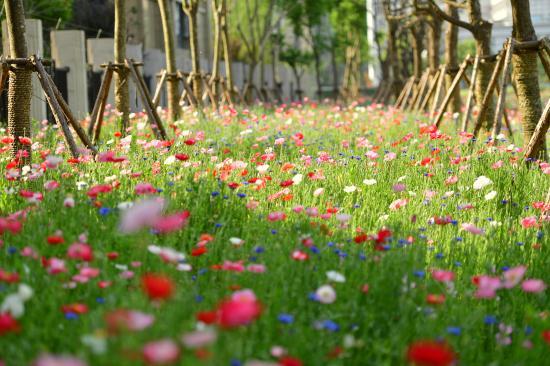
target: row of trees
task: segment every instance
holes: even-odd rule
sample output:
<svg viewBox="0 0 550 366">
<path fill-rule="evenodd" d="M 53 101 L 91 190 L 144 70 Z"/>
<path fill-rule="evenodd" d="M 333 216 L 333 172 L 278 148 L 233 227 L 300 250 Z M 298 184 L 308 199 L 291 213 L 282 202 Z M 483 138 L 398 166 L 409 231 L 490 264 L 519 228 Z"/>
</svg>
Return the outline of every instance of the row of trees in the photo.
<svg viewBox="0 0 550 366">
<path fill-rule="evenodd" d="M 423 49 L 428 50 L 427 66 L 433 74 L 440 66 L 440 57 L 442 26 L 446 22 L 445 49 L 445 61 L 448 69 L 455 72 L 458 67 L 458 27 L 470 32 L 475 42 L 476 53 L 480 60 L 475 87 L 475 100 L 480 108 L 496 63 L 495 50 L 491 50 L 492 23 L 482 17 L 480 0 L 444 0 L 436 2 L 435 0 L 381 0 L 388 27 L 385 34 L 387 43 L 386 52 L 382 52 L 379 39 L 379 57 L 382 67 L 384 80 L 392 80 L 394 92 L 396 96 L 403 86 L 403 82 L 410 74 L 419 79 L 424 68 L 421 55 Z M 515 52 L 512 59 L 513 69 L 512 81 L 517 94 L 519 110 L 522 120 L 525 144 L 529 142 L 541 115 L 542 110 L 536 52 Z M 525 42 L 538 40 L 531 20 L 529 0 L 510 0 L 513 16 L 513 32 L 511 36 L 518 42 Z M 491 101 L 482 121 L 482 128 L 490 132 L 494 120 L 495 106 Z M 460 111 L 460 96 L 456 94 L 451 105 L 451 111 Z M 467 16 L 467 21 L 459 17 L 459 11 L 464 11 Z M 448 84 L 453 77 L 448 75 Z"/>
</svg>

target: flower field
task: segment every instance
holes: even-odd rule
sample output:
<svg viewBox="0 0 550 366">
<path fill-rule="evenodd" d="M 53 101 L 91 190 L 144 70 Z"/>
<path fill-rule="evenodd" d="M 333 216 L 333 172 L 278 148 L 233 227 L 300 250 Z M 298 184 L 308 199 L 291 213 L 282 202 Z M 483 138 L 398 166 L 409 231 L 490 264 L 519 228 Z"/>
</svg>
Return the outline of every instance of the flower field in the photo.
<svg viewBox="0 0 550 366">
<path fill-rule="evenodd" d="M 19 171 L 10 159 L 8 136 L 1 139 L 0 227 L 0 365 L 76 366 L 89 365 L 225 365 L 229 366 L 308 365 L 545 365 L 550 353 L 550 252 L 548 202 L 550 164 L 524 162 L 521 150 L 510 141 L 472 141 L 471 134 L 456 134 L 454 122 L 446 116 L 441 132 L 415 116 L 378 106 L 341 108 L 310 103 L 269 110 L 258 107 L 250 110 L 224 109 L 220 115 L 201 116 L 188 110 L 183 120 L 170 125 L 171 143 L 154 141 L 144 115 L 135 115 L 127 138 L 116 133 L 114 114 L 104 129 L 100 155 L 70 159 L 54 126 L 43 124 L 32 140 L 34 165 Z"/>
</svg>

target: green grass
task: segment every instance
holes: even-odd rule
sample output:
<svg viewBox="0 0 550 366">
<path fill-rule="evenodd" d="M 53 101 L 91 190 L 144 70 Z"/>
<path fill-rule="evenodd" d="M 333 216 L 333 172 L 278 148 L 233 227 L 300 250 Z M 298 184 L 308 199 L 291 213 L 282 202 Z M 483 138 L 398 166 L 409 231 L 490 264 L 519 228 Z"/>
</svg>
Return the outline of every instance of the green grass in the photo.
<svg viewBox="0 0 550 366">
<path fill-rule="evenodd" d="M 178 125 L 178 131 L 204 132 L 205 139 L 189 147 L 182 142 L 189 137 L 178 136 L 171 149 L 144 148 L 137 143 L 139 132 L 133 131 L 133 142 L 126 152 L 116 139 L 101 151 L 113 150 L 129 159 L 126 163 L 64 163 L 35 180 L 0 181 L 0 217 L 27 209 L 21 234 L 4 233 L 0 257 L 0 270 L 19 273 L 21 282 L 33 287 L 35 294 L 26 304 L 20 332 L 0 336 L 0 358 L 8 365 L 27 365 L 41 353 L 71 354 L 93 365 L 139 365 L 142 347 L 147 342 L 168 337 L 180 343 L 181 335 L 197 329 L 196 313 L 213 309 L 236 288 L 252 289 L 263 306 L 262 316 L 249 325 L 233 330 L 218 330 L 218 340 L 205 348 L 210 355 L 202 360 L 184 346 L 178 365 L 231 365 L 252 360 L 276 360 L 269 354 L 272 346 L 281 346 L 306 365 L 405 365 L 407 346 L 418 339 L 445 339 L 453 348 L 461 365 L 543 365 L 550 349 L 541 334 L 550 328 L 549 293 L 524 293 L 520 287 L 498 290 L 496 299 L 477 299 L 471 277 L 482 274 L 500 276 L 504 267 L 528 266 L 525 278 L 538 278 L 550 283 L 548 225 L 523 229 L 520 219 L 541 214 L 532 203 L 545 200 L 550 181 L 536 164 L 525 165 L 517 151 L 491 151 L 484 142 L 460 144 L 449 121 L 445 122 L 449 139 L 432 140 L 419 132 L 420 121 L 414 116 L 362 108 L 335 110 L 330 107 L 302 107 L 277 112 L 254 109 L 248 114 L 214 116 L 198 121 L 189 111 Z M 139 182 L 150 182 L 169 201 L 167 212 L 189 210 L 192 215 L 186 228 L 171 234 L 156 235 L 146 230 L 127 236 L 118 231 L 120 203 L 140 200 L 133 190 Z M 141 332 L 107 334 L 105 314 L 120 308 L 139 310 L 155 316 L 155 325 Z M 85 232 L 96 256 L 89 266 L 101 269 L 100 275 L 87 283 L 66 288 L 82 263 L 66 258 L 67 247 Z M 140 276 L 149 272 L 167 274 L 176 284 L 175 296 L 161 303 L 150 302 L 141 289 Z M 146 250 L 150 244 L 173 248 L 186 254 L 192 271 L 183 273 Z M 319 286 L 330 283 L 325 273 L 334 269 L 346 277 L 345 283 L 332 283 L 338 297 L 333 304 L 321 304 L 310 298 Z M 296 206 L 315 207 L 323 214 L 329 206 L 352 216 L 346 228 L 333 217 L 325 219 L 291 211 Z M 266 265 L 266 273 L 238 273 L 212 269 L 213 265 L 239 260 Z M 256 190 L 246 180 L 261 175 L 255 170 L 267 148 L 275 153 L 264 189 Z M 368 234 L 375 234 L 385 226 L 393 233 L 384 250 L 375 250 L 374 242 L 354 243 L 359 229 Z M 47 274 L 40 257 L 66 259 L 68 272 L 54 276 Z M 290 186 L 291 200 L 267 198 L 282 189 L 279 184 L 299 173 L 304 175 L 302 184 Z M 95 205 L 85 193 L 91 186 L 106 182 L 121 182 L 112 192 L 100 195 Z M 91 334 L 107 341 L 107 352 L 95 353 L 81 342 L 82 336 Z M 457 275 L 451 288 L 434 280 L 429 273 L 434 268 L 453 271 Z M 61 310 L 63 304 L 85 303 L 90 311 L 69 320 Z M 218 164 L 228 159 L 247 163 L 248 175 L 240 168 L 227 170 L 229 175 L 222 181 Z M 206 254 L 196 257 L 189 256 L 204 232 L 214 236 Z M 512 343 L 506 346 L 497 343 L 499 323 L 513 326 Z M 43 201 L 33 205 L 17 194 L 22 189 L 45 193 Z M 46 127 L 39 150 L 54 149 L 55 131 Z M 175 153 L 187 153 L 195 166 L 186 166 L 180 160 L 165 166 L 164 161 Z M 484 174 L 494 183 L 480 191 L 471 189 L 475 179 Z M 45 239 L 61 229 L 66 243 L 52 247 Z M 430 305 L 425 301 L 428 294 L 446 294 L 444 305 Z M 476 236 L 461 229 L 462 223 L 473 223 L 487 232 Z M 0 301 L 18 289 L 16 284 L 0 284 Z M 127 265 L 135 274 L 134 279 L 122 279 L 116 265 Z M 457 222 L 444 226 L 429 224 L 431 218 L 448 216 Z M 265 216 L 274 211 L 286 212 L 286 221 L 269 222 Z M 293 261 L 290 254 L 297 248 L 309 254 L 309 261 Z M 392 212 L 388 206 L 398 198 L 408 199 L 408 205 Z M 338 325 L 338 330 L 319 329 L 316 325 L 329 319 Z M 42 185 L 49 180 L 59 181 L 60 188 L 47 193 Z M 281 313 L 294 315 L 294 322 L 285 325 L 277 319 Z M 303 147 L 296 147 L 291 137 L 298 132 L 304 134 Z M 76 200 L 75 208 L 63 208 L 63 200 L 70 194 Z M 35 258 L 19 255 L 27 245 L 36 252 Z M 311 237 L 316 251 L 301 245 L 301 239 Z M 331 158 L 330 162 L 317 163 L 318 154 L 325 151 Z M 450 175 L 458 175 L 458 183 L 447 187 L 444 182 Z M 246 241 L 237 249 L 229 243 L 231 236 Z M 375 148 L 380 156 L 372 161 L 364 153 Z M 325 180 L 310 180 L 310 172 L 324 173 Z M 5 152 L 0 170 L 3 177 L 9 157 Z M 371 147 L 359 147 L 357 138 L 367 138 Z M 337 346 L 344 351 L 336 358 L 327 357 Z M 397 154 L 395 160 L 384 162 L 385 151 Z M 253 199 L 260 203 L 254 211 L 244 207 Z M 498 196 L 486 202 L 484 195 L 494 189 Z M 97 281 L 113 281 L 107 289 L 98 288 Z M 350 334 L 356 341 L 352 347 L 343 347 Z M 402 193 L 391 188 L 399 182 L 406 185 Z M 411 138 L 395 146 L 391 145 L 411 132 Z M 485 324 L 487 315 L 497 318 L 496 324 Z M 119 258 L 109 261 L 107 253 L 117 251 Z M 115 127 L 109 124 L 103 132 L 112 136 Z M 377 179 L 376 185 L 366 186 L 363 179 Z M 422 167 L 421 160 L 433 157 L 434 162 Z M 345 193 L 345 186 L 357 186 L 356 192 Z M 492 169 L 493 163 L 503 160 L 502 169 Z M 78 191 L 76 182 L 87 182 L 87 187 Z M 274 145 L 275 138 L 285 138 L 284 145 Z M 160 172 L 153 173 L 153 163 L 160 163 Z M 230 181 L 241 184 L 237 189 L 228 188 Z M 314 197 L 315 189 L 324 187 L 324 193 Z M 432 199 L 425 199 L 425 191 L 435 192 Z M 128 172 L 141 172 L 141 177 L 131 178 Z M 35 162 L 40 163 L 39 153 L 34 153 Z M 523 347 L 526 341 L 532 342 L 532 348 Z M 368 283 L 368 294 L 360 291 Z M 287 162 L 295 166 L 284 171 Z M 473 209 L 460 209 L 470 203 Z"/>
</svg>

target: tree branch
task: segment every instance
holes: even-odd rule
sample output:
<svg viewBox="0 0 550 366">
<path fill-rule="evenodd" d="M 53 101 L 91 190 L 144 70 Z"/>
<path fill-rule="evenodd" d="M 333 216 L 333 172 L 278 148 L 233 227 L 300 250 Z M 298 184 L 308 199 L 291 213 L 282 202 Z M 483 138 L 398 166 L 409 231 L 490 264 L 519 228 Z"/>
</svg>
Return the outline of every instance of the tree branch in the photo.
<svg viewBox="0 0 550 366">
<path fill-rule="evenodd" d="M 459 27 L 466 29 L 474 34 L 478 29 L 470 23 L 465 22 L 457 18 L 453 17 L 449 15 L 445 12 L 436 4 L 434 0 L 428 0 L 428 7 L 420 6 L 417 0 L 414 1 L 416 10 L 422 12 L 427 12 L 434 17 L 438 17 L 442 19 Z"/>
</svg>

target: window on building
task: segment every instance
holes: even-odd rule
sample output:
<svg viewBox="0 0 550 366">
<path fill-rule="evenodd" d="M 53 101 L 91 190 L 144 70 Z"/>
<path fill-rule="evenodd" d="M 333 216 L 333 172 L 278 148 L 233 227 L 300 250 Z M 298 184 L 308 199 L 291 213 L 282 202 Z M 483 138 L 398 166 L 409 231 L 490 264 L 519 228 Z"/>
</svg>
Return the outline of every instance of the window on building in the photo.
<svg viewBox="0 0 550 366">
<path fill-rule="evenodd" d="M 187 15 L 184 12 L 180 1 L 176 3 L 177 11 L 177 15 L 176 32 L 177 44 L 179 48 L 188 49 L 190 44 L 189 29 L 189 23 Z"/>
</svg>

